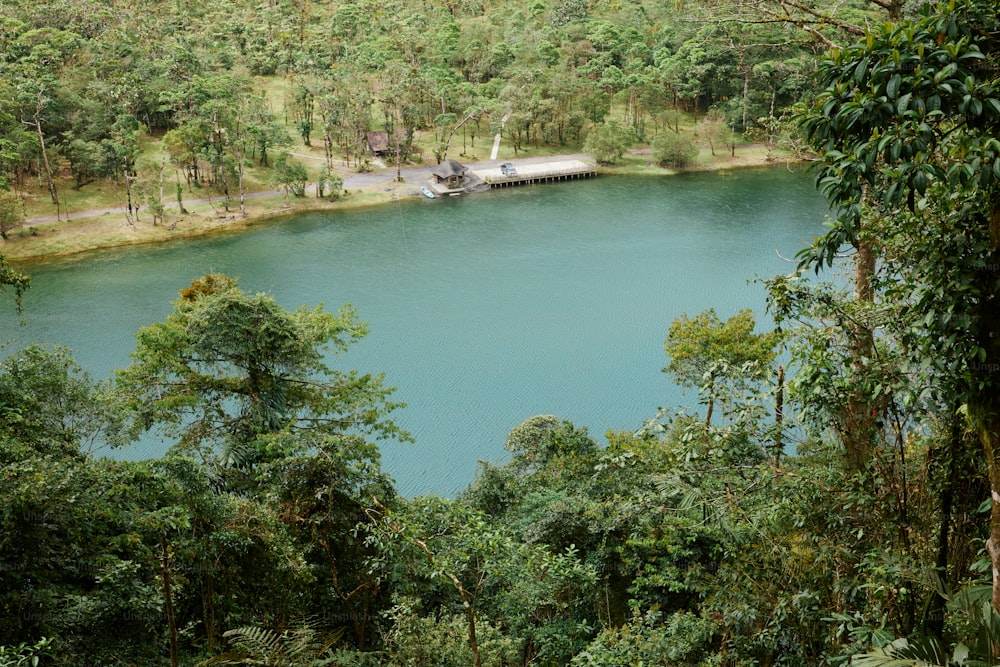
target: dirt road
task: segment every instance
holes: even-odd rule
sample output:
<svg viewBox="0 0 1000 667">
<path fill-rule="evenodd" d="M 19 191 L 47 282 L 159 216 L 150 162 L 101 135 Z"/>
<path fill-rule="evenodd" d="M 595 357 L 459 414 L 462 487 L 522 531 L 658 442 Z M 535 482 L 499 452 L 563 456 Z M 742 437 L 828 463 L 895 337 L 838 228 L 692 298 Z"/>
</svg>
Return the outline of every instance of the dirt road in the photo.
<svg viewBox="0 0 1000 667">
<path fill-rule="evenodd" d="M 375 189 L 393 184 L 397 171 L 392 167 L 366 173 L 342 172 L 344 178 L 343 189 L 358 190 Z M 27 219 L 24 225 L 29 226 L 64 220 L 95 217 L 107 214 L 124 214 L 125 210 L 123 206 L 109 208 L 78 211 L 63 214 L 59 216 L 46 216 Z M 412 185 L 412 195 L 419 195 L 421 185 L 430 177 L 433 170 L 437 165 L 414 166 L 400 169 L 400 175 L 405 183 Z M 588 155 L 580 154 L 502 160 L 516 165 L 546 162 L 555 159 L 589 159 Z M 244 194 L 247 199 L 282 195 L 282 190 L 270 190 Z M 500 164 L 500 160 L 465 163 L 471 169 L 493 167 Z M 198 204 L 222 200 L 220 196 L 192 199 L 185 199 L 185 204 Z M 165 203 L 165 208 L 177 208 L 176 202 Z M 315 186 L 309 185 L 306 193 L 314 191 Z"/>
</svg>

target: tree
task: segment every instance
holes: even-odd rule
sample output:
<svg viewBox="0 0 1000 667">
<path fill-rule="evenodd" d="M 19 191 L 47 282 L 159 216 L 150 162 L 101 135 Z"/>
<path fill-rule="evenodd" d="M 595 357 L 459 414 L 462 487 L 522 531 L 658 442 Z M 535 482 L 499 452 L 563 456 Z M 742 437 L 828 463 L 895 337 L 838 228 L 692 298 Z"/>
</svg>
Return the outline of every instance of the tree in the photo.
<svg viewBox="0 0 1000 667">
<path fill-rule="evenodd" d="M 115 422 L 113 405 L 108 394 L 79 367 L 68 350 L 58 347 L 50 350 L 38 345 L 30 345 L 0 362 L 0 439 L 11 448 L 0 456 L 3 461 L 41 455 L 56 455 L 67 456 L 88 450 L 107 436 Z"/>
<path fill-rule="evenodd" d="M 90 182 L 101 173 L 103 158 L 101 151 L 101 147 L 99 143 L 78 138 L 72 138 L 63 149 L 63 153 L 69 161 L 71 170 L 74 176 L 76 190 L 80 190 L 85 185 Z"/>
<path fill-rule="evenodd" d="M 429 582 L 442 590 L 428 590 L 424 598 L 442 600 L 437 615 L 447 617 L 459 612 L 464 616 L 468 651 L 464 659 L 453 664 L 484 665 L 482 636 L 493 619 L 521 633 L 523 664 L 566 664 L 580 638 L 589 628 L 588 624 L 570 614 L 579 598 L 587 599 L 595 580 L 594 570 L 579 559 L 574 548 L 556 554 L 542 545 L 525 545 L 517 541 L 508 525 L 489 521 L 483 514 L 459 502 L 427 497 L 414 499 L 396 511 L 381 506 L 370 512 L 377 521 L 367 526 L 371 542 L 378 545 L 383 558 L 391 559 L 397 576 L 405 575 L 415 583 Z M 553 636 L 545 637 L 546 629 L 553 630 Z"/>
<path fill-rule="evenodd" d="M 540 469 L 557 457 L 569 455 L 587 455 L 596 452 L 597 446 L 584 429 L 578 429 L 569 421 L 561 421 L 553 415 L 537 415 L 526 420 L 510 431 L 504 445 L 505 449 L 513 453 L 512 467 L 524 471 L 531 471 Z"/>
<path fill-rule="evenodd" d="M 135 427 L 146 429 L 161 423 L 169 434 L 179 437 L 178 448 L 198 451 L 210 461 L 219 447 L 225 464 L 242 467 L 288 455 L 291 448 L 308 446 L 279 436 L 301 432 L 316 433 L 337 439 L 358 432 L 382 438 L 408 437 L 386 416 L 399 405 L 385 401 L 391 390 L 383 386 L 382 377 L 334 370 L 327 363 L 324 352 L 342 352 L 368 332 L 364 324 L 357 320 L 353 309 L 347 304 L 335 315 L 316 307 L 286 311 L 269 295 L 245 295 L 230 277 L 214 274 L 197 279 L 190 288 L 182 291 L 166 321 L 145 327 L 138 334 L 131 365 L 117 375 L 117 385 L 129 408 Z"/>
<path fill-rule="evenodd" d="M 631 130 L 621 125 L 618 121 L 610 120 L 588 134 L 583 147 L 584 151 L 593 155 L 600 164 L 613 164 L 620 160 L 626 151 L 634 142 L 634 135 Z"/>
<path fill-rule="evenodd" d="M 116 655 L 131 662 L 149 663 L 159 652 L 162 636 L 162 594 L 156 578 L 158 549 L 144 539 L 140 519 L 169 499 L 147 463 L 109 461 L 84 457 L 36 455 L 5 465 L 5 476 L 0 482 L 0 518 L 6 534 L 19 536 L 0 545 L 0 556 L 5 566 L 0 573 L 0 605 L 7 620 L 0 629 L 0 644 L 15 643 L 43 636 L 56 637 L 55 662 L 65 664 L 102 663 Z"/>
<path fill-rule="evenodd" d="M 164 197 L 165 157 L 161 156 L 159 160 L 149 158 L 141 159 L 136 162 L 135 169 L 138 191 L 142 201 L 148 210 L 152 213 L 154 226 L 163 222 L 165 214 Z M 183 209 L 182 203 L 179 201 L 179 207 Z"/>
<path fill-rule="evenodd" d="M 680 134 L 672 132 L 663 132 L 654 137 L 650 145 L 652 157 L 657 164 L 664 167 L 682 168 L 687 166 L 698 156 L 698 150 L 691 140 Z"/>
<path fill-rule="evenodd" d="M 328 166 L 324 164 L 318 173 L 317 180 L 316 194 L 317 198 L 322 198 L 327 197 L 332 200 L 336 200 L 341 197 L 343 190 L 343 177 Z M 329 195 L 326 194 L 326 188 L 329 188 Z"/>
<path fill-rule="evenodd" d="M 990 63 L 1000 54 L 995 6 L 980 0 L 929 4 L 915 20 L 886 24 L 857 44 L 833 51 L 821 64 L 820 80 L 824 88 L 804 117 L 804 128 L 813 146 L 821 152 L 817 183 L 839 213 L 829 233 L 801 256 L 803 268 L 830 265 L 845 244 L 859 248 L 875 213 L 886 223 L 882 233 L 905 233 L 915 225 L 947 225 L 973 241 L 956 275 L 951 258 L 909 256 L 908 264 L 920 264 L 926 279 L 897 286 L 901 298 L 911 304 L 917 331 L 914 364 L 931 364 L 939 358 L 951 366 L 952 394 L 971 429 L 979 434 L 988 464 L 992 493 L 1000 493 L 1000 350 L 1000 244 L 1000 97 Z M 993 563 L 993 606 L 1000 610 L 1000 503 L 993 503 L 988 547 Z M 967 316 L 956 320 L 948 312 L 959 307 Z"/>
<path fill-rule="evenodd" d="M 24 223 L 23 203 L 20 197 L 11 191 L 0 189 L 0 238 L 6 240 L 10 232 L 21 227 Z"/>
<path fill-rule="evenodd" d="M 698 124 L 697 129 L 699 135 L 708 141 L 712 156 L 716 155 L 715 150 L 717 145 L 723 144 L 726 136 L 729 130 L 726 124 L 724 114 L 720 111 L 716 109 L 710 109 Z"/>
<path fill-rule="evenodd" d="M 675 378 L 682 386 L 707 389 L 706 429 L 711 423 L 716 394 L 716 381 L 722 378 L 736 379 L 741 376 L 758 377 L 767 372 L 776 355 L 775 349 L 778 339 L 777 333 L 754 333 L 755 321 L 751 311 L 743 309 L 723 323 L 712 308 L 690 319 L 685 313 L 671 324 L 664 346 L 671 363 L 662 370 Z"/>
<path fill-rule="evenodd" d="M 189 191 L 194 186 L 200 186 L 201 175 L 199 165 L 199 151 L 206 140 L 207 128 L 204 124 L 196 119 L 190 119 L 167 132 L 163 138 L 163 144 L 171 162 L 175 168 L 183 170 Z"/>
<path fill-rule="evenodd" d="M 282 152 L 274 161 L 271 183 L 284 189 L 286 205 L 287 204 L 289 192 L 300 198 L 304 195 L 308 174 L 304 165 L 290 156 L 287 152 Z"/>
<path fill-rule="evenodd" d="M 136 166 L 136 160 L 139 154 L 138 139 L 142 129 L 137 119 L 132 114 L 121 114 L 116 119 L 110 130 L 110 137 L 101 142 L 106 164 L 105 173 L 112 176 L 117 183 L 120 175 L 125 189 L 126 202 L 126 215 L 129 225 L 134 227 L 135 217 L 139 207 L 138 202 L 133 202 L 134 184 L 137 179 Z"/>
</svg>

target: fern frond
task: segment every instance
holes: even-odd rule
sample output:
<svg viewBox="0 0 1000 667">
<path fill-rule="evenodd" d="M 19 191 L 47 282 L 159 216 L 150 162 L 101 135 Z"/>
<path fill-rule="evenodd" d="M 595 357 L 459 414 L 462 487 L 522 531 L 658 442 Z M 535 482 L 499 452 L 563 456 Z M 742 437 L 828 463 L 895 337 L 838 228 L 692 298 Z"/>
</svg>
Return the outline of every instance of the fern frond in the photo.
<svg viewBox="0 0 1000 667">
<path fill-rule="evenodd" d="M 312 622 L 306 621 L 302 627 L 280 633 L 272 629 L 255 626 L 248 626 L 226 631 L 223 636 L 235 644 L 232 650 L 199 663 L 197 667 L 208 667 L 214 665 L 262 665 L 268 667 L 302 667 L 320 659 L 325 652 L 341 641 L 345 631 L 343 627 L 321 635 L 314 628 Z"/>
<path fill-rule="evenodd" d="M 916 640 L 912 642 L 906 639 L 898 639 L 879 649 L 875 649 L 870 652 L 854 656 L 850 663 L 851 667 L 951 667 L 948 658 L 940 654 L 941 645 L 935 640 L 926 641 Z"/>
</svg>

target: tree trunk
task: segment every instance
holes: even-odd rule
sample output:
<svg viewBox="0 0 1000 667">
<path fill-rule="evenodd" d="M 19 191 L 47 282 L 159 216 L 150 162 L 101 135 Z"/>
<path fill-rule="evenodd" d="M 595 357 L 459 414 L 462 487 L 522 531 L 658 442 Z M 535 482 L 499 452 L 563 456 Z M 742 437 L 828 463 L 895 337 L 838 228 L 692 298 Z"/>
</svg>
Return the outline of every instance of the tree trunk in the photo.
<svg viewBox="0 0 1000 667">
<path fill-rule="evenodd" d="M 947 448 L 947 463 L 940 495 L 940 520 L 937 539 L 936 569 L 945 590 L 947 590 L 948 576 L 950 533 L 954 503 L 954 480 L 958 473 L 957 466 L 962 437 L 961 422 L 956 416 L 957 410 L 952 411 Z M 944 621 L 947 599 L 937 594 L 929 606 L 924 629 L 931 635 L 943 640 L 944 636 Z"/>
<path fill-rule="evenodd" d="M 994 609 L 1000 612 L 1000 201 L 994 201 L 989 220 L 991 249 L 983 277 L 988 297 L 981 302 L 980 308 L 982 315 L 979 330 L 979 344 L 985 351 L 985 359 L 975 367 L 984 376 L 972 385 L 980 388 L 969 404 L 969 417 L 985 448 L 992 502 L 990 521 L 990 536 L 986 544 L 992 563 L 992 601 Z"/>
<path fill-rule="evenodd" d="M 867 395 L 859 391 L 848 395 L 841 431 L 849 471 L 855 474 L 865 470 L 869 462 L 876 429 L 872 406 Z M 876 266 L 876 256 L 869 242 L 863 240 L 858 242 L 855 260 L 854 288 L 856 301 L 862 304 L 871 304 L 874 300 L 873 280 Z M 861 323 L 852 323 L 849 327 L 851 362 L 850 371 L 852 375 L 864 374 L 865 360 L 871 358 L 874 342 L 872 331 Z"/>
<path fill-rule="evenodd" d="M 780 459 L 783 452 L 783 414 L 784 390 L 785 370 L 783 365 L 779 365 L 778 370 L 775 403 L 775 424 L 774 453 L 774 461 L 775 467 L 780 466 Z"/>
<path fill-rule="evenodd" d="M 172 589 L 170 575 L 170 564 L 169 547 L 165 533 L 161 533 L 161 576 L 164 598 L 164 606 L 168 628 L 171 667 L 178 667 L 179 659 L 179 652 L 176 622 L 172 598 Z"/>
<path fill-rule="evenodd" d="M 206 638 L 206 647 L 210 650 L 214 648 L 218 643 L 217 626 L 215 615 L 214 594 L 214 589 L 212 577 L 208 576 L 205 581 L 205 586 L 202 592 L 202 596 L 204 619 Z"/>
<path fill-rule="evenodd" d="M 175 183 L 176 191 L 176 198 L 179 210 L 181 214 L 189 214 L 183 204 L 183 200 L 182 195 L 183 189 L 179 181 Z"/>
<path fill-rule="evenodd" d="M 161 156 L 161 160 L 158 179 L 158 205 L 154 212 L 154 227 L 158 221 L 163 224 L 164 220 L 164 209 L 163 205 L 164 201 L 164 184 L 165 158 Z"/>
<path fill-rule="evenodd" d="M 744 72 L 743 91 L 741 106 L 742 106 L 741 115 L 742 125 L 744 132 L 746 132 L 748 123 L 748 104 L 749 82 L 749 71 Z"/>
<path fill-rule="evenodd" d="M 467 593 L 461 584 L 454 576 L 448 575 L 453 577 L 453 581 L 458 588 L 466 612 L 468 625 L 468 639 L 471 650 L 473 654 L 473 663 L 474 667 L 481 667 L 481 660 L 476 629 L 476 617 L 475 606 L 469 601 Z"/>
<path fill-rule="evenodd" d="M 989 434 L 981 431 L 981 437 L 986 450 L 992 502 L 990 518 L 990 536 L 987 542 L 987 548 L 992 562 L 992 603 L 995 611 L 1000 612 L 1000 442 L 995 434 Z"/>
<path fill-rule="evenodd" d="M 59 202 L 52 172 L 47 152 L 41 125 L 40 117 L 42 104 L 42 96 L 39 92 L 39 97 L 35 112 L 33 115 L 34 126 L 38 136 L 42 158 L 46 173 L 48 190 L 49 190 L 51 202 L 54 205 L 59 206 Z"/>
<path fill-rule="evenodd" d="M 717 374 L 713 371 L 710 377 L 709 391 L 705 421 L 706 443 L 708 440 L 708 434 L 714 409 L 715 390 L 714 383 Z"/>
<path fill-rule="evenodd" d="M 126 192 L 126 216 L 130 227 L 134 229 L 135 227 L 135 210 L 132 201 L 131 177 L 126 163 L 123 167 L 123 173 Z"/>
</svg>

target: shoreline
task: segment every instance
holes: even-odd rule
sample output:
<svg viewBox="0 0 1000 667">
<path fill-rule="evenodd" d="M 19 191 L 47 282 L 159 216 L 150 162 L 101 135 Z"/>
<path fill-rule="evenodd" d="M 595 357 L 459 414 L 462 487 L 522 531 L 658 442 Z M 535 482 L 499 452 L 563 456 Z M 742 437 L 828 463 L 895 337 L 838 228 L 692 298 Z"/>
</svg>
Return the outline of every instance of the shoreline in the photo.
<svg viewBox="0 0 1000 667">
<path fill-rule="evenodd" d="M 268 222 L 308 212 L 346 212 L 422 196 L 420 187 L 436 165 L 409 166 L 401 170 L 403 182 L 395 181 L 396 168 L 389 168 L 369 173 L 348 175 L 344 181 L 344 195 L 333 201 L 310 196 L 310 188 L 303 197 L 286 198 L 283 193 L 271 191 L 248 193 L 245 198 L 246 217 L 240 215 L 238 199 L 231 198 L 228 211 L 224 210 L 222 196 L 185 201 L 186 214 L 176 213 L 176 203 L 168 207 L 165 222 L 155 226 L 151 224 L 151 218 L 140 211 L 134 227 L 130 227 L 121 208 L 71 214 L 60 220 L 37 218 L 25 221 L 24 226 L 0 245 L 0 251 L 8 261 L 21 267 L 50 260 L 84 254 L 96 250 L 175 241 L 226 233 L 237 233 Z M 599 167 L 598 174 L 649 176 L 670 176 L 682 173 L 719 171 L 759 167 L 772 167 L 804 162 L 789 155 L 775 152 L 768 158 L 765 146 L 752 145 L 739 147 L 737 155 L 700 155 L 696 163 L 684 169 L 667 169 L 649 163 L 644 151 L 630 152 L 624 164 Z M 574 157 L 590 157 L 573 154 L 471 162 L 467 165 L 484 167 L 502 162 L 527 163 Z"/>
</svg>

